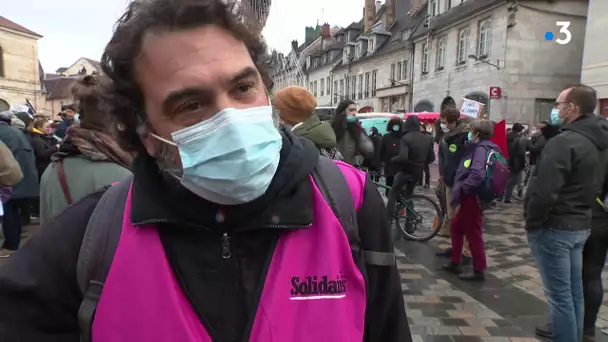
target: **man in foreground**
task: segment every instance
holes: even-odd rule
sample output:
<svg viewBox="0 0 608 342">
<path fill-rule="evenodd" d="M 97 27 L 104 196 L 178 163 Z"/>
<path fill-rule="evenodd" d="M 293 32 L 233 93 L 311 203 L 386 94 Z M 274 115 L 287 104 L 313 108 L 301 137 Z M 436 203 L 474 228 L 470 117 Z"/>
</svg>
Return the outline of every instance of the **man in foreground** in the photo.
<svg viewBox="0 0 608 342">
<path fill-rule="evenodd" d="M 592 114 L 597 102 L 596 92 L 593 88 L 583 85 L 575 85 L 564 90 L 559 96 L 551 115 L 551 125 L 562 126 L 561 133 L 547 142 L 526 194 L 525 205 L 525 220 L 529 243 L 537 264 L 548 300 L 553 342 L 566 342 L 579 341 L 583 335 L 583 318 L 584 314 L 582 280 L 583 247 L 588 237 L 591 224 L 591 208 L 603 180 L 604 151 L 608 148 L 608 121 Z"/>
<path fill-rule="evenodd" d="M 11 309 L 0 312 L 0 341 L 83 341 L 104 342 L 127 341 L 411 341 L 390 235 L 381 197 L 372 182 L 352 167 L 321 158 L 313 143 L 276 126 L 263 80 L 263 70 L 256 63 L 266 50 L 259 37 L 251 32 L 231 6 L 220 0 L 134 0 L 119 21 L 102 57 L 103 71 L 113 82 L 114 103 L 124 148 L 138 153 L 132 167 L 133 179 L 80 200 L 50 222 L 0 272 L 0 307 Z M 94 251 L 109 244 L 117 236 L 112 258 Z M 327 199 L 336 184 L 341 191 L 330 206 Z M 102 268 L 112 266 L 104 277 Z"/>
</svg>

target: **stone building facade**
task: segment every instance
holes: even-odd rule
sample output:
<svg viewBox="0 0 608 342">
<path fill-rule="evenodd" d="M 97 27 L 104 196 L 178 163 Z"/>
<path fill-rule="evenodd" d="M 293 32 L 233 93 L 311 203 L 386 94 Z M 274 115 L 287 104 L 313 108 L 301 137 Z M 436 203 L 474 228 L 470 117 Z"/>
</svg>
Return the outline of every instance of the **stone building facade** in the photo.
<svg viewBox="0 0 608 342">
<path fill-rule="evenodd" d="M 38 60 L 38 41 L 42 36 L 20 25 L 0 16 L 0 111 L 9 109 L 12 104 L 25 104 L 27 99 L 35 108 L 41 108 L 44 103 L 44 99 L 41 89 L 41 79 L 40 68 Z"/>
<path fill-rule="evenodd" d="M 518 122 L 531 124 L 546 120 L 556 98 L 561 90 L 568 85 L 579 81 L 586 22 L 587 3 L 579 1 L 546 2 L 542 1 L 514 1 L 509 3 L 499 0 L 468 0 L 441 13 L 438 9 L 427 8 L 430 17 L 425 27 L 414 33 L 414 72 L 413 87 L 415 111 L 428 110 L 438 111 L 446 100 L 453 100 L 457 105 L 464 96 L 488 105 L 490 119 L 497 120 L 506 119 L 508 123 Z M 568 21 L 572 38 L 568 44 L 560 45 L 554 40 L 563 38 L 556 21 Z M 500 99 L 490 99 L 489 87 L 500 87 L 501 93 Z M 545 39 L 545 32 L 553 32 L 555 38 L 549 41 Z"/>
<path fill-rule="evenodd" d="M 608 54 L 606 48 L 606 38 L 604 36 L 608 30 L 608 21 L 605 16 L 608 10 L 608 1 L 600 0 L 590 0 L 588 14 L 585 40 L 582 67 L 581 82 L 595 88 L 598 93 L 598 106 L 597 113 L 601 113 L 605 116 L 608 116 Z"/>
</svg>

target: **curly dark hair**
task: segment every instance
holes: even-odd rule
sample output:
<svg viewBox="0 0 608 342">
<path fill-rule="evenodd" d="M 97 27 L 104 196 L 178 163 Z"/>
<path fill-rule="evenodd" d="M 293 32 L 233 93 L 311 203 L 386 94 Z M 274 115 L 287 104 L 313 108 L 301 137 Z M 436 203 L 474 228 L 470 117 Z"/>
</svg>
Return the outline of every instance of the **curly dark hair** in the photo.
<svg viewBox="0 0 608 342">
<path fill-rule="evenodd" d="M 144 151 L 137 132 L 137 127 L 146 120 L 143 92 L 136 80 L 134 62 L 140 52 L 144 35 L 152 30 L 175 31 L 193 29 L 209 25 L 216 25 L 230 32 L 246 46 L 267 88 L 272 86 L 268 71 L 268 67 L 263 60 L 266 56 L 266 44 L 257 30 L 251 30 L 246 19 L 238 10 L 237 1 L 207 0 L 134 0 L 129 5 L 126 11 L 117 22 L 111 39 L 107 45 L 101 59 L 103 72 L 112 80 L 112 87 L 108 93 L 114 107 L 112 111 L 124 128 L 119 137 L 120 146 L 129 151 Z"/>
</svg>

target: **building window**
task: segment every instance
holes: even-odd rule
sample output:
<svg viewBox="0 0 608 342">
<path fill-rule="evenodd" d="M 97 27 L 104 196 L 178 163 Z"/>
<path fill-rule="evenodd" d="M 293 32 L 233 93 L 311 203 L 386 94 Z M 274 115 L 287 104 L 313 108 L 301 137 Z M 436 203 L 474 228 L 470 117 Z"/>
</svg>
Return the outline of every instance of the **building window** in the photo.
<svg viewBox="0 0 608 342">
<path fill-rule="evenodd" d="M 409 69 L 408 60 L 404 60 L 402 63 L 402 80 L 407 80 L 408 78 L 408 73 Z"/>
<path fill-rule="evenodd" d="M 345 82 L 345 96 L 348 97 L 348 95 L 350 92 L 350 86 L 351 86 L 350 82 L 350 78 L 348 77 L 346 77 Z"/>
<path fill-rule="evenodd" d="M 423 44 L 422 51 L 421 66 L 422 74 L 428 74 L 429 54 L 428 48 L 428 44 Z"/>
<path fill-rule="evenodd" d="M 436 0 L 433 0 L 429 1 L 429 14 L 431 18 L 436 16 L 437 14 L 437 2 Z"/>
<path fill-rule="evenodd" d="M 0 77 L 5 77 L 4 62 L 4 52 L 1 46 L 0 47 Z"/>
<path fill-rule="evenodd" d="M 317 81 L 314 81 L 313 86 L 313 94 L 316 98 L 317 96 L 317 85 L 318 85 Z"/>
<path fill-rule="evenodd" d="M 377 70 L 375 70 L 372 72 L 372 76 L 371 93 L 372 97 L 374 97 L 376 96 L 377 82 Z"/>
<path fill-rule="evenodd" d="M 445 65 L 446 51 L 447 41 L 446 37 L 443 37 L 438 40 L 437 48 L 436 63 L 436 69 L 439 70 L 443 70 Z"/>
<path fill-rule="evenodd" d="M 467 61 L 468 45 L 469 28 L 465 28 L 459 31 L 459 37 L 457 55 L 457 64 L 459 65 L 466 64 Z"/>
<path fill-rule="evenodd" d="M 325 85 L 323 77 L 320 81 L 320 96 L 324 96 L 324 89 L 325 91 L 324 87 Z"/>
<path fill-rule="evenodd" d="M 352 76 L 352 86 L 351 99 L 356 99 L 356 95 L 357 87 L 356 89 L 357 80 L 357 76 Z"/>
<path fill-rule="evenodd" d="M 479 34 L 478 57 L 480 58 L 485 58 L 489 57 L 490 52 L 491 34 L 491 20 L 488 19 L 480 22 L 479 30 Z"/>
<path fill-rule="evenodd" d="M 359 75 L 358 81 L 359 83 L 358 92 L 358 99 L 362 99 L 363 97 L 363 89 L 364 75 L 363 74 Z"/>
<path fill-rule="evenodd" d="M 398 62 L 396 66 L 396 71 L 395 76 L 396 74 L 396 80 L 400 80 L 401 79 L 402 63 L 400 62 Z"/>
<path fill-rule="evenodd" d="M 360 58 L 361 56 L 361 44 L 357 44 L 355 50 L 355 58 Z"/>
<path fill-rule="evenodd" d="M 452 5 L 452 0 L 445 0 L 446 5 L 445 6 L 446 10 L 448 10 L 452 8 L 453 4 Z"/>
<path fill-rule="evenodd" d="M 331 94 L 331 81 L 330 77 L 327 77 L 326 80 L 326 84 L 327 88 L 326 93 L 329 97 Z"/>
<path fill-rule="evenodd" d="M 375 43 L 375 40 L 374 39 L 370 39 L 369 41 L 368 39 L 368 49 L 370 53 L 373 52 Z"/>
<path fill-rule="evenodd" d="M 365 74 L 365 91 L 364 98 L 369 98 L 370 92 L 370 73 L 368 72 L 366 73 Z"/>
<path fill-rule="evenodd" d="M 396 66 L 395 64 L 391 64 L 390 79 L 392 81 L 394 81 L 396 79 L 395 74 L 395 70 Z"/>
<path fill-rule="evenodd" d="M 344 98 L 345 97 L 344 88 L 344 80 L 340 80 L 340 88 L 339 86 L 340 91 L 339 93 L 341 98 Z"/>
<path fill-rule="evenodd" d="M 319 61 L 319 59 L 318 58 L 314 58 L 313 63 L 313 67 L 316 67 L 314 68 L 318 67 Z"/>
<path fill-rule="evenodd" d="M 338 102 L 338 81 L 336 80 L 333 85 L 333 98 L 334 96 L 333 102 L 336 103 Z"/>
<path fill-rule="evenodd" d="M 343 54 L 343 63 L 346 64 L 348 63 L 349 54 L 348 52 L 348 48 L 345 48 Z"/>
<path fill-rule="evenodd" d="M 311 82 L 309 83 L 309 87 L 308 91 L 312 93 L 313 91 L 313 82 Z"/>
</svg>

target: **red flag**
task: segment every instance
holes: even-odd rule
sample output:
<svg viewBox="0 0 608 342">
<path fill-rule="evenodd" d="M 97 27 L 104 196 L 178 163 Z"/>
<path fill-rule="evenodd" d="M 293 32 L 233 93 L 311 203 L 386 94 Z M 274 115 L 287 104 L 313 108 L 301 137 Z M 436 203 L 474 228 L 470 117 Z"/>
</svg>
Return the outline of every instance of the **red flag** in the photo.
<svg viewBox="0 0 608 342">
<path fill-rule="evenodd" d="M 494 125 L 494 134 L 491 140 L 493 142 L 500 148 L 504 157 L 508 159 L 507 137 L 506 132 L 506 121 L 502 120 Z"/>
</svg>

